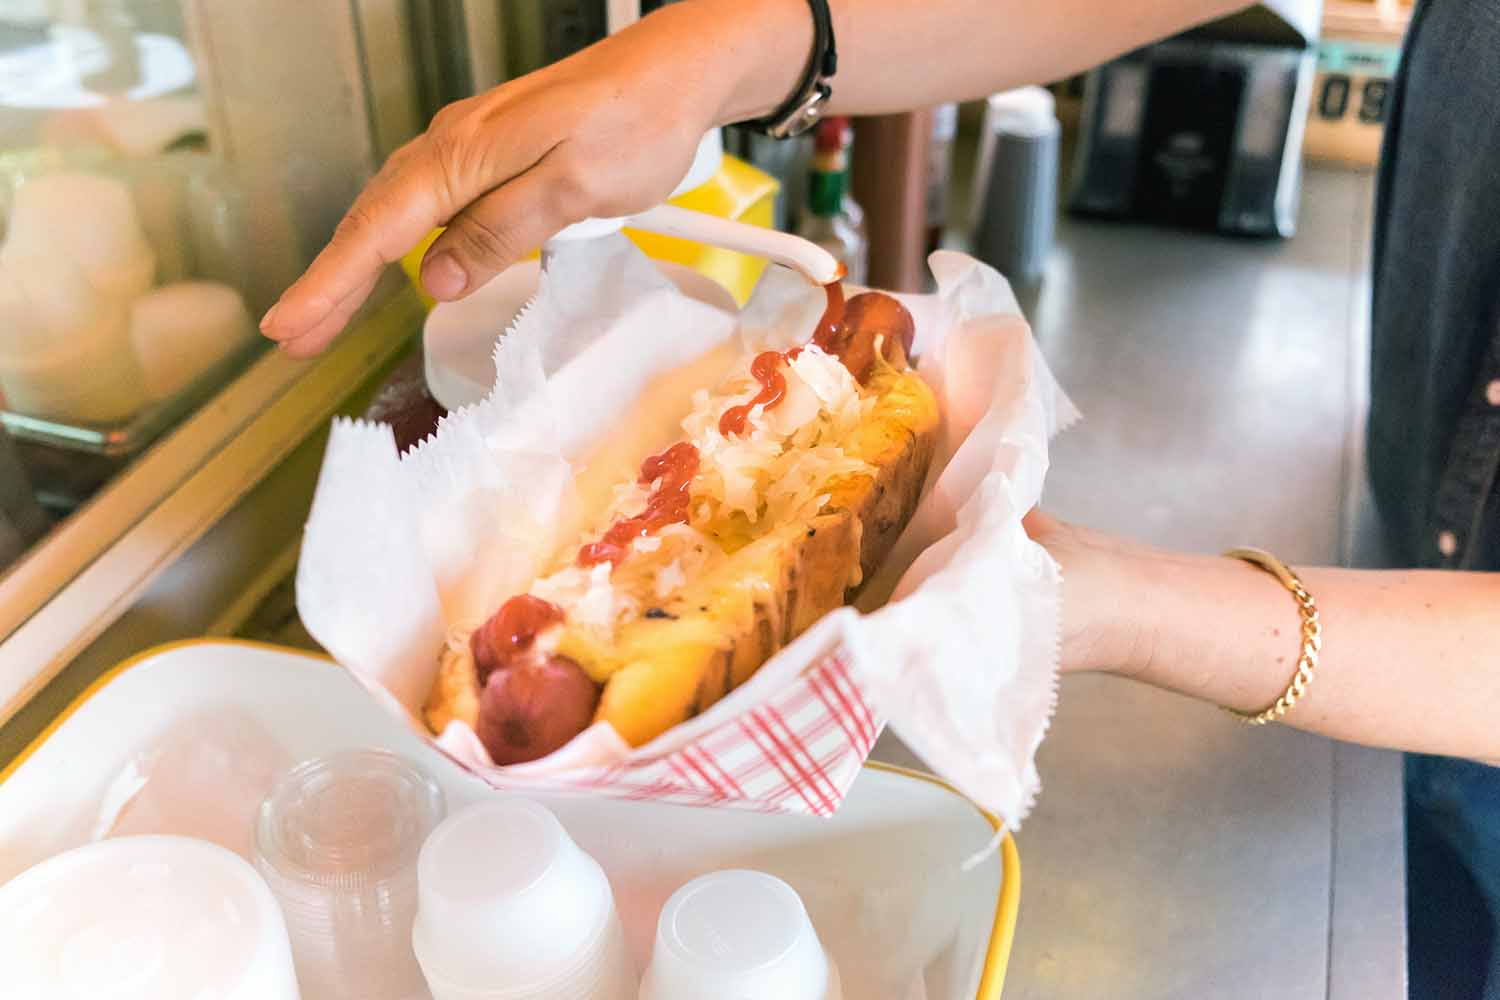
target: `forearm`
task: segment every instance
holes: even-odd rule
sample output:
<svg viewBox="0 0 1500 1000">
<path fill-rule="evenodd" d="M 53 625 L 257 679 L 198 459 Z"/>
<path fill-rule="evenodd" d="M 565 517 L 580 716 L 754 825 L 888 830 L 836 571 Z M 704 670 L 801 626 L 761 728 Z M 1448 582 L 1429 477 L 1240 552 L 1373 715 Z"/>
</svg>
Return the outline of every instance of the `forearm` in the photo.
<svg viewBox="0 0 1500 1000">
<path fill-rule="evenodd" d="M 1296 570 L 1317 603 L 1323 627 L 1323 646 L 1314 683 L 1284 722 L 1337 739 L 1500 762 L 1500 574 L 1302 569 Z M 1292 597 L 1273 576 L 1238 560 L 1168 553 L 1117 543 L 1106 546 L 1119 608 L 1092 638 L 1070 635 L 1074 664 L 1124 672 L 1146 682 L 1246 712 L 1259 711 L 1275 701 L 1293 675 L 1301 639 L 1298 612 Z"/>
<path fill-rule="evenodd" d="M 832 109 L 840 114 L 869 114 L 905 110 L 947 101 L 971 99 L 1023 84 L 1049 82 L 1098 64 L 1111 57 L 1244 7 L 1243 0 L 1053 0 L 1044 4 L 1029 0 L 831 0 L 839 57 Z M 679 12 L 697 23 L 696 32 L 722 48 L 726 66 L 736 81 L 727 96 L 721 120 L 726 123 L 768 113 L 782 103 L 797 84 L 813 42 L 807 0 L 692 0 Z"/>
<path fill-rule="evenodd" d="M 813 22 L 805 0 L 688 0 L 666 6 L 638 23 L 570 57 L 442 109 L 425 133 L 397 151 L 351 206 L 328 245 L 262 320 L 261 329 L 293 357 L 307 357 L 322 351 L 366 299 L 386 265 L 399 259 L 435 227 L 445 228 L 424 255 L 420 279 L 431 296 L 446 301 L 463 297 L 568 225 L 589 217 L 629 216 L 663 200 L 686 173 L 703 134 L 711 127 L 770 114 L 795 91 L 813 48 Z M 832 0 L 840 56 L 833 110 L 848 114 L 904 110 L 1055 78 L 1237 7 L 1233 0 Z"/>
</svg>

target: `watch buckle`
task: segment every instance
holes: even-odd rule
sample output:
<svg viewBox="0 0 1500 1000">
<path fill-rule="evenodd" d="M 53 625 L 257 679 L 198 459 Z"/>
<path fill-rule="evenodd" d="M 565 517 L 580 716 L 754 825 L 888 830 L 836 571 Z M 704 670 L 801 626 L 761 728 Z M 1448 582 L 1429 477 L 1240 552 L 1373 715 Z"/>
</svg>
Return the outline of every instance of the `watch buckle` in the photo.
<svg viewBox="0 0 1500 1000">
<path fill-rule="evenodd" d="M 804 134 L 821 120 L 827 103 L 831 95 L 831 88 L 824 82 L 820 80 L 805 101 L 779 122 L 767 129 L 767 134 L 776 139 L 785 139 Z"/>
</svg>

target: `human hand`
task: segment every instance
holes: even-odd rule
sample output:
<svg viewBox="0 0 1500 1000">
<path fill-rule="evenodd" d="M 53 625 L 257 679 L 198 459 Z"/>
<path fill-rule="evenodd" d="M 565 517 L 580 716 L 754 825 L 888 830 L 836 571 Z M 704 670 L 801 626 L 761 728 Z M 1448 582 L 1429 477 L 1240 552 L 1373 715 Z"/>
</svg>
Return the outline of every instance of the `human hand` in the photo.
<svg viewBox="0 0 1500 1000">
<path fill-rule="evenodd" d="M 766 58 L 738 0 L 698 0 L 671 6 L 572 57 L 441 110 L 426 132 L 393 154 L 341 221 L 330 243 L 264 317 L 260 329 L 293 357 L 309 357 L 324 350 L 370 293 L 384 266 L 401 258 L 436 226 L 448 227 L 425 254 L 421 271 L 423 286 L 437 300 L 459 299 L 569 225 L 588 217 L 613 217 L 641 211 L 662 201 L 685 175 L 705 130 L 751 111 L 739 84 L 753 73 L 751 59 Z"/>
</svg>

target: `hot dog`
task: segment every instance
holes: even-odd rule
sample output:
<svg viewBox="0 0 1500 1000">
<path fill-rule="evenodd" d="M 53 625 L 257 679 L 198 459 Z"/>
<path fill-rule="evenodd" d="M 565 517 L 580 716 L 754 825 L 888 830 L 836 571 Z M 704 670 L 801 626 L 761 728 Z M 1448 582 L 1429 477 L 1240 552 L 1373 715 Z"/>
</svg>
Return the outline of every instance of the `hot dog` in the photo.
<svg viewBox="0 0 1500 1000">
<path fill-rule="evenodd" d="M 520 763 L 550 754 L 595 721 L 609 722 L 630 745 L 642 745 L 724 697 L 788 642 L 847 598 L 882 559 L 914 510 L 930 459 L 940 414 L 932 392 L 908 364 L 915 329 L 911 314 L 892 296 L 866 292 L 844 303 L 839 286 L 829 286 L 829 307 L 807 344 L 785 352 L 763 352 L 744 360 L 717 390 L 697 392 L 680 441 L 643 459 L 636 481 L 622 484 L 579 542 L 566 547 L 527 591 L 507 598 L 481 627 L 448 643 L 424 716 L 436 733 L 455 720 L 471 725 L 497 764 Z"/>
</svg>

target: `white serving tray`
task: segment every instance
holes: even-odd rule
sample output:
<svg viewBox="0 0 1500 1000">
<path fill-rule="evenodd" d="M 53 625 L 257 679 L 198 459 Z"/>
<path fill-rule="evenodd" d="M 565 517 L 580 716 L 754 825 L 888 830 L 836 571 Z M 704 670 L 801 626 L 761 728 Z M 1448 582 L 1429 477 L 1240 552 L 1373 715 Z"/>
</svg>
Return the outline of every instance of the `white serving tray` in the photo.
<svg viewBox="0 0 1500 1000">
<path fill-rule="evenodd" d="M 729 867 L 750 867 L 783 877 L 800 892 L 821 935 L 853 987 L 872 955 L 916 947 L 923 956 L 924 1000 L 992 1000 L 1000 995 L 1019 895 L 1019 866 L 1011 839 L 966 873 L 957 867 L 992 841 L 996 822 L 942 782 L 909 772 L 869 764 L 834 818 L 815 819 L 587 798 L 540 797 L 609 874 L 637 963 L 643 968 L 660 907 L 673 890 L 698 874 Z M 408 756 L 432 772 L 448 795 L 450 810 L 494 792 L 429 747 L 329 660 L 287 650 L 242 642 L 194 641 L 154 650 L 114 668 L 87 691 L 0 775 L 0 884 L 50 855 L 88 840 L 104 792 L 127 764 L 190 713 L 226 707 L 254 720 L 296 759 L 359 746 L 380 746 Z M 878 917 L 864 905 L 873 899 L 884 903 Z"/>
</svg>

